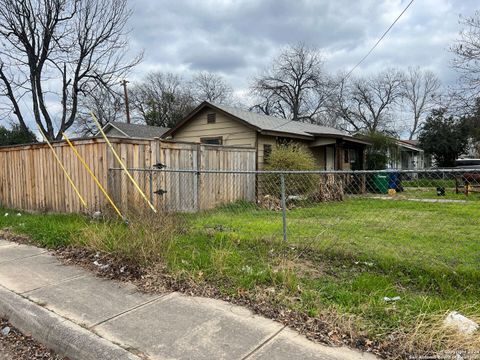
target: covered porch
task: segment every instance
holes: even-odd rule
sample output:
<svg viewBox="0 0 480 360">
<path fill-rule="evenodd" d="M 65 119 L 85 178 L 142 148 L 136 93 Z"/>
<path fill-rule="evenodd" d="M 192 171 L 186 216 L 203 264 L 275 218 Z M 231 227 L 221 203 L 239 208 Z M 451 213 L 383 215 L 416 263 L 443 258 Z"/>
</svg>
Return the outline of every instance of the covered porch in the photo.
<svg viewBox="0 0 480 360">
<path fill-rule="evenodd" d="M 333 137 L 331 138 L 318 138 L 309 144 L 309 148 L 310 148 L 321 169 L 329 171 L 330 170 L 361 170 L 365 169 L 365 151 L 366 147 L 370 143 L 359 139 L 348 137 Z"/>
<path fill-rule="evenodd" d="M 411 143 L 413 141 L 400 140 L 396 140 L 396 148 L 392 149 L 389 155 L 389 168 L 393 169 L 402 170 L 420 170 L 425 168 L 424 151 Z"/>
</svg>

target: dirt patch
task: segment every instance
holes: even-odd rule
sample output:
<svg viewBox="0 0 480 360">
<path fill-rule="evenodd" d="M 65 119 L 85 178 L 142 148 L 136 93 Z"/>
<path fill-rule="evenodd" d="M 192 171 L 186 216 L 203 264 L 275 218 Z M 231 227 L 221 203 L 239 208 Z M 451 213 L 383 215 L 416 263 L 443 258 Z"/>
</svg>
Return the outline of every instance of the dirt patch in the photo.
<svg viewBox="0 0 480 360">
<path fill-rule="evenodd" d="M 56 255 L 64 264 L 77 265 L 81 266 L 91 271 L 100 276 L 105 278 L 125 281 L 133 281 L 141 278 L 144 272 L 139 266 L 119 257 L 85 248 L 67 247 L 55 249 L 54 252 Z"/>
<path fill-rule="evenodd" d="M 7 227 L 7 228 L 0 229 L 0 238 L 7 240 L 16 242 L 21 244 L 25 244 L 29 245 L 38 246 L 38 245 L 32 242 L 29 237 L 28 237 L 24 235 L 14 233 L 11 229 Z"/>
<path fill-rule="evenodd" d="M 47 360 L 69 360 L 65 357 L 62 357 L 56 354 L 39 343 L 29 336 L 24 335 L 5 320 L 1 318 L 0 323 L 0 359 L 5 360 L 40 360 L 38 359 Z"/>
<path fill-rule="evenodd" d="M 285 259 L 279 266 L 274 269 L 281 270 L 290 269 L 300 276 L 315 279 L 319 278 L 326 273 L 325 267 L 320 265 L 321 264 L 316 264 L 309 260 L 304 258 L 299 257 L 294 260 Z"/>
</svg>

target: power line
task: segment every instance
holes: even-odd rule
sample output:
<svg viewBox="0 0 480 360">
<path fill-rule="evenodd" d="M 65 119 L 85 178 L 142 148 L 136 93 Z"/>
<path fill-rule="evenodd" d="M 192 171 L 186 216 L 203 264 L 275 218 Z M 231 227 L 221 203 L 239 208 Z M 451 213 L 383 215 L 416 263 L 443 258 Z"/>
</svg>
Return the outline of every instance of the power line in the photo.
<svg viewBox="0 0 480 360">
<path fill-rule="evenodd" d="M 347 74 L 342 81 L 346 80 L 353 72 L 359 66 L 363 63 L 366 59 L 376 48 L 380 43 L 386 36 L 395 25 L 408 9 L 412 4 L 415 0 L 411 0 L 390 26 L 387 29 L 367 53 Z"/>
<path fill-rule="evenodd" d="M 349 77 L 368 57 L 378 46 L 390 31 L 400 19 L 412 4 L 415 0 L 411 0 L 397 17 L 381 36 L 377 41 L 370 49 L 350 70 L 332 89 L 325 97 L 325 99 L 318 105 L 322 105 L 324 101 L 330 97 L 335 89 Z M 291 120 L 271 130 L 274 130 L 284 126 L 295 120 Z"/>
</svg>

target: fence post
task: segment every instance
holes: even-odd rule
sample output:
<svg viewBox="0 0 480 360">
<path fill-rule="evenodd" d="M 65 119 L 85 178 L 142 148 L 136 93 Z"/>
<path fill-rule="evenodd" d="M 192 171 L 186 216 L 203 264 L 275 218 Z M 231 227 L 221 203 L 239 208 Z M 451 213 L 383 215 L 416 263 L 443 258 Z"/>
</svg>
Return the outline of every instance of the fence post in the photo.
<svg viewBox="0 0 480 360">
<path fill-rule="evenodd" d="M 149 173 L 149 178 L 150 194 L 150 201 L 153 205 L 153 170 L 150 170 Z"/>
<path fill-rule="evenodd" d="M 283 231 L 283 239 L 286 243 L 287 239 L 287 233 L 286 212 L 286 208 L 285 181 L 285 177 L 284 173 L 281 173 L 281 201 L 282 211 Z"/>
<path fill-rule="evenodd" d="M 197 152 L 195 162 L 196 160 L 196 172 L 194 176 L 196 177 L 196 186 L 194 189 L 194 201 L 196 201 L 197 212 L 198 211 L 202 210 L 202 198 L 201 189 L 202 185 L 201 183 L 202 179 L 200 171 L 202 168 L 202 152 L 204 149 L 200 143 L 198 143 L 196 149 Z"/>
<path fill-rule="evenodd" d="M 113 198 L 115 202 L 117 199 L 117 194 L 115 190 L 116 190 L 115 183 L 113 176 L 114 176 L 113 171 L 111 168 L 108 168 L 107 173 L 107 190 L 111 195 L 112 193 L 112 198 Z"/>
</svg>

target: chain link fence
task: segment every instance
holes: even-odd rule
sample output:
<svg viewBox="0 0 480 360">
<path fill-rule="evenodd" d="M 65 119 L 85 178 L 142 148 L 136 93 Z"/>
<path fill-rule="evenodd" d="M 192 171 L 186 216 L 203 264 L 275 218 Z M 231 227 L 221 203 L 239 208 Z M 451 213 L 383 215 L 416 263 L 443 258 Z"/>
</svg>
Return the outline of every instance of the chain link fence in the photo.
<svg viewBox="0 0 480 360">
<path fill-rule="evenodd" d="M 172 216 L 177 221 L 175 243 L 183 257 L 174 261 L 174 265 L 200 278 L 212 270 L 226 284 L 236 284 L 243 297 L 247 288 L 255 300 L 286 304 L 290 308 L 308 313 L 312 322 L 317 317 L 344 329 L 351 334 L 364 331 L 375 339 L 395 344 L 394 352 L 431 353 L 432 349 L 477 349 L 479 337 L 456 337 L 443 329 L 443 320 L 453 310 L 478 320 L 480 265 L 479 217 L 480 213 L 480 170 L 456 169 L 413 171 L 235 171 L 163 169 L 131 169 L 132 175 L 161 214 Z M 108 189 L 124 213 L 150 210 L 144 200 L 132 186 L 122 170 L 111 169 Z M 373 344 L 381 348 L 382 341 Z"/>
<path fill-rule="evenodd" d="M 367 259 L 379 251 L 385 257 L 405 260 L 412 259 L 434 262 L 456 268 L 462 264 L 477 264 L 480 260 L 480 244 L 478 240 L 478 228 L 480 205 L 480 171 L 468 169 L 409 171 L 235 171 L 163 169 L 130 169 L 132 175 L 158 210 L 176 214 L 186 228 L 201 228 L 207 231 L 221 231 L 251 237 L 283 240 L 306 251 L 312 247 L 325 253 L 336 253 Z M 120 169 L 111 169 L 109 175 L 109 192 L 125 213 L 145 208 L 145 202 Z"/>
</svg>

